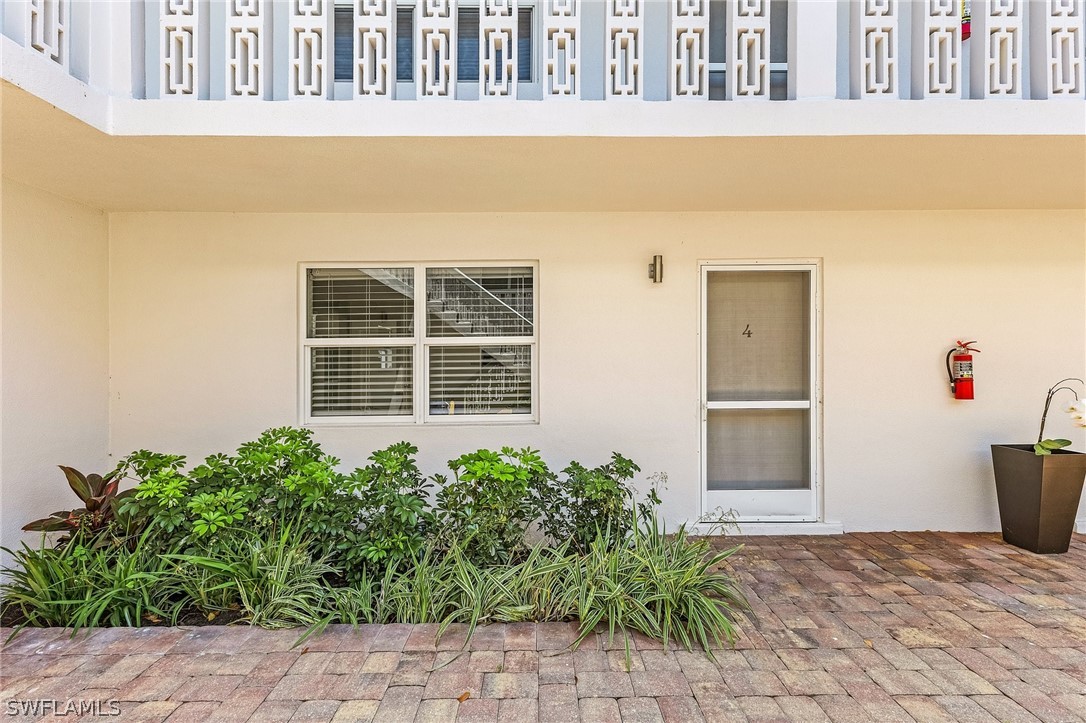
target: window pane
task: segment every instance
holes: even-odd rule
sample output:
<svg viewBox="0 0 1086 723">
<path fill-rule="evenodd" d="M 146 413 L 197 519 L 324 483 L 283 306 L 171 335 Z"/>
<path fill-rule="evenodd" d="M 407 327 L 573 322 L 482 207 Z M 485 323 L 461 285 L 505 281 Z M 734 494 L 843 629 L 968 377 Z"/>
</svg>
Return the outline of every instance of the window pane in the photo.
<svg viewBox="0 0 1086 723">
<path fill-rule="evenodd" d="M 413 347 L 316 347 L 311 349 L 311 417 L 339 416 L 410 416 L 412 412 Z"/>
<path fill-rule="evenodd" d="M 457 82 L 471 82 L 479 80 L 479 9 L 462 7 L 458 11 L 457 64 Z M 531 24 L 532 12 L 531 8 L 521 8 L 518 13 L 517 79 L 522 82 L 531 82 Z"/>
<path fill-rule="evenodd" d="M 788 2 L 784 0 L 770 0 L 770 62 L 775 64 L 788 62 Z M 726 6 L 724 0 L 710 0 L 710 38 L 724 38 L 726 34 Z M 770 71 L 770 100 L 787 100 L 787 70 Z M 722 69 L 709 71 L 709 99 L 724 99 L 726 91 L 726 72 Z M 721 65 L 726 63 L 724 42 L 710 43 L 709 52 L 709 63 Z"/>
<path fill-rule="evenodd" d="M 809 412 L 805 410 L 709 410 L 707 422 L 707 486 L 709 490 L 759 490 L 806 489 L 810 488 L 809 461 Z"/>
<path fill-rule="evenodd" d="M 413 9 L 409 7 L 398 7 L 396 19 L 396 71 L 397 81 L 404 82 L 409 82 L 413 80 L 414 50 L 413 43 L 414 38 L 413 31 Z"/>
<path fill-rule="evenodd" d="M 810 274 L 804 271 L 711 271 L 707 283 L 707 389 L 709 401 L 734 401 L 809 400 Z"/>
<path fill-rule="evenodd" d="M 519 82 L 532 82 L 532 8 L 520 8 L 518 17 L 517 78 Z"/>
<path fill-rule="evenodd" d="M 460 7 L 457 12 L 457 82 L 479 81 L 479 9 Z"/>
<path fill-rule="evenodd" d="M 429 351 L 429 408 L 432 415 L 531 414 L 531 347 L 527 345 L 507 346 L 473 346 L 431 347 Z"/>
<path fill-rule="evenodd" d="M 353 8 L 349 6 L 336 6 L 334 13 L 334 28 L 333 43 L 334 65 L 334 81 L 351 81 L 353 77 L 352 58 L 353 54 L 353 35 L 354 27 Z"/>
<path fill-rule="evenodd" d="M 457 73 L 459 82 L 472 82 L 479 80 L 479 12 L 477 8 L 462 8 L 458 9 L 457 50 Z M 414 16 L 412 7 L 398 7 L 396 22 L 396 75 L 399 82 L 413 82 L 414 41 L 413 32 Z M 518 20 L 518 81 L 529 83 L 532 79 L 532 8 L 520 8 Z M 350 80 L 351 30 L 346 28 L 344 42 L 347 46 L 343 80 Z M 337 81 L 340 74 L 339 66 L 340 32 L 337 25 L 337 43 L 336 47 L 337 65 Z"/>
<path fill-rule="evenodd" d="M 432 337 L 529 336 L 534 335 L 534 280 L 532 267 L 452 267 L 426 269 L 427 318 L 427 334 Z"/>
<path fill-rule="evenodd" d="M 308 274 L 308 338 L 386 338 L 409 337 L 414 333 L 413 320 L 414 298 L 413 270 L 409 268 L 386 268 L 382 269 L 309 269 Z"/>
</svg>

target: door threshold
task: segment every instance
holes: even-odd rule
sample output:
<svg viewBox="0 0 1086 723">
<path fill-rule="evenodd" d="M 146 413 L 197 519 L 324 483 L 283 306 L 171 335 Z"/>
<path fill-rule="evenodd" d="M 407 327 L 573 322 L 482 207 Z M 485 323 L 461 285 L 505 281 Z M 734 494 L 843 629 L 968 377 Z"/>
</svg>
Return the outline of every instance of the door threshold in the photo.
<svg viewBox="0 0 1086 723">
<path fill-rule="evenodd" d="M 839 522 L 743 522 L 729 523 L 722 527 L 719 523 L 698 522 L 688 527 L 692 533 L 698 535 L 756 536 L 775 535 L 844 535 L 843 524 Z"/>
</svg>

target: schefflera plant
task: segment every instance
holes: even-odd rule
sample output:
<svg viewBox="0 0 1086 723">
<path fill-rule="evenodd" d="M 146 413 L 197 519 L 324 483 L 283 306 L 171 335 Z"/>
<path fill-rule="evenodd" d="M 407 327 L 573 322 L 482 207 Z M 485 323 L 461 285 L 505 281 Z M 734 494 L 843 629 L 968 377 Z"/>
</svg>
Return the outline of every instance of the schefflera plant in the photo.
<svg viewBox="0 0 1086 723">
<path fill-rule="evenodd" d="M 532 493 L 554 477 L 537 451 L 529 448 L 515 450 L 511 447 L 503 447 L 500 452 L 483 449 L 462 456 L 448 463 L 455 477 L 450 481 L 442 475 L 434 476 L 441 488 L 437 495 L 436 516 L 446 545 L 459 545 L 472 560 L 479 563 L 502 564 L 516 560 L 525 550 L 525 532 L 535 518 L 536 506 Z"/>
<path fill-rule="evenodd" d="M 435 517 L 428 505 L 429 489 L 433 486 L 419 470 L 415 457 L 419 451 L 415 445 L 403 441 L 373 453 L 368 459 L 369 465 L 355 470 L 349 477 L 348 487 L 358 501 L 355 523 L 337 544 L 338 553 L 345 563 L 345 575 L 350 582 L 358 581 L 365 571 L 378 572 L 414 559 L 418 556 L 434 529 Z"/>
<path fill-rule="evenodd" d="M 636 519 L 632 513 L 634 506 L 634 492 L 631 481 L 640 468 L 631 460 L 614 452 L 608 463 L 590 469 L 573 460 L 562 472 L 565 478 L 557 481 L 549 479 L 536 490 L 540 528 L 555 542 L 572 541 L 575 549 L 585 551 L 601 534 L 613 544 L 623 543 Z"/>
</svg>

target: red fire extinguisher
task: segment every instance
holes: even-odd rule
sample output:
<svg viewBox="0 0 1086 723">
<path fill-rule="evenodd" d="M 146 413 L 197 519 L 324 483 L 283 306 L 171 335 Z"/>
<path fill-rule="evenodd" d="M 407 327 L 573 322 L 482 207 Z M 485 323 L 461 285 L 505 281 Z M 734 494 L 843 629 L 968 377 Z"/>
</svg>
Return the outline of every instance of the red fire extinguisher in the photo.
<svg viewBox="0 0 1086 723">
<path fill-rule="evenodd" d="M 956 340 L 956 346 L 949 351 L 946 356 L 946 364 L 951 390 L 957 400 L 970 400 L 974 399 L 973 353 L 980 353 L 980 349 L 976 349 L 971 346 L 977 342 Z"/>
</svg>

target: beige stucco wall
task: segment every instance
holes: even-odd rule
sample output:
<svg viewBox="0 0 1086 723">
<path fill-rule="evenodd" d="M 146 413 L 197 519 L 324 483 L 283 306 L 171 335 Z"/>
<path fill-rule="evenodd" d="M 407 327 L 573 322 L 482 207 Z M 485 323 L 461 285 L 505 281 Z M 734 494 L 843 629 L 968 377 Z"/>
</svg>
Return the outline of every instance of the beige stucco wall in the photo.
<svg viewBox="0 0 1086 723">
<path fill-rule="evenodd" d="M 55 465 L 66 464 L 88 472 L 102 472 L 108 462 L 108 217 L 101 212 L 5 179 L 3 187 L 2 315 L 2 414 L 0 419 L 3 453 L 0 475 L 2 545 L 15 548 L 21 538 L 33 542 L 34 535 L 21 535 L 19 528 L 28 521 L 79 504 Z"/>
<path fill-rule="evenodd" d="M 1032 440 L 1046 387 L 1063 376 L 1082 376 L 1086 349 L 1083 212 L 994 212 L 404 215 L 125 213 L 111 215 L 110 286 L 111 452 L 117 456 L 144 447 L 199 456 L 233 447 L 270 426 L 298 423 L 298 262 L 538 259 L 540 279 L 540 423 L 532 426 L 380 427 L 320 428 L 319 439 L 348 465 L 359 464 L 373 449 L 403 438 L 419 444 L 426 472 L 445 472 L 445 459 L 478 446 L 533 445 L 558 467 L 572 458 L 595 464 L 617 449 L 635 458 L 646 472 L 664 471 L 671 477 L 665 512 L 673 520 L 694 518 L 699 506 L 698 260 L 765 258 L 820 258 L 823 272 L 824 517 L 852 529 L 998 529 L 988 444 Z M 979 339 L 976 402 L 955 402 L 948 396 L 942 357 L 954 338 Z M 653 286 L 645 276 L 652 253 L 665 254 L 665 283 Z M 1055 414 L 1049 436 L 1070 436 L 1082 450 L 1084 436 Z"/>
</svg>

